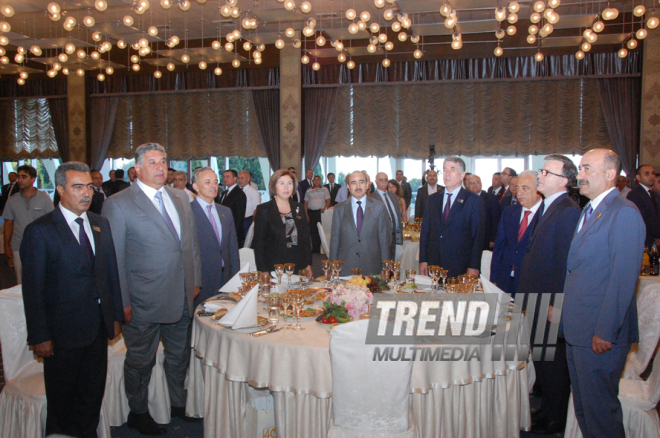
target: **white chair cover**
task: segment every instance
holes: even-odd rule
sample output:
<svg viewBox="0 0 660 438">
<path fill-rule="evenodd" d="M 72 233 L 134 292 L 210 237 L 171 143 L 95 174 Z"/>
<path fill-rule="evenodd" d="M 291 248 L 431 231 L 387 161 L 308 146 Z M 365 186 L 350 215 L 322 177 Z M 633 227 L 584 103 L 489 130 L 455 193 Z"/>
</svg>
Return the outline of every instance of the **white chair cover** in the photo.
<svg viewBox="0 0 660 438">
<path fill-rule="evenodd" d="M 410 384 L 412 369 L 412 361 L 373 361 L 374 345 L 365 345 L 368 320 L 362 320 L 335 327 L 330 334 L 330 351 L 332 368 L 333 394 L 333 419 L 330 423 L 328 438 L 401 437 L 411 438 L 419 435 L 410 408 Z"/>
<path fill-rule="evenodd" d="M 27 345 L 27 331 L 20 285 L 12 289 L 0 291 L 0 340 L 5 370 L 5 386 L 0 395 L 0 437 L 42 438 L 45 434 L 46 418 L 46 402 L 43 368 L 43 364 L 37 360 Z M 97 433 L 100 438 L 110 438 L 110 430 L 103 407 L 102 410 Z"/>
<path fill-rule="evenodd" d="M 640 376 L 646 369 L 660 339 L 660 318 L 657 317 L 660 313 L 660 284 L 654 284 L 645 287 L 637 296 L 638 321 L 639 331 L 639 342 L 634 344 L 628 356 L 623 374 L 623 377 L 627 379 L 640 380 Z"/>
<path fill-rule="evenodd" d="M 239 249 L 239 256 L 240 266 L 242 267 L 249 263 L 249 271 L 257 271 L 255 255 L 254 254 L 254 250 L 245 246 L 244 248 Z"/>
<path fill-rule="evenodd" d="M 481 268 L 481 275 L 483 275 L 486 279 L 490 279 L 490 271 L 492 256 L 493 255 L 492 251 L 486 250 L 485 249 L 482 253 Z"/>
<path fill-rule="evenodd" d="M 325 255 L 329 256 L 329 245 L 328 240 L 325 234 L 323 227 L 321 223 L 317 223 L 317 226 L 321 242 L 322 250 Z"/>
<path fill-rule="evenodd" d="M 253 239 L 254 233 L 254 222 L 252 222 L 245 238 L 244 247 L 242 248 L 250 248 Z"/>
<path fill-rule="evenodd" d="M 332 220 L 333 218 L 334 210 L 333 208 L 324 211 L 321 215 L 321 221 L 327 241 L 330 241 L 332 226 Z"/>
</svg>

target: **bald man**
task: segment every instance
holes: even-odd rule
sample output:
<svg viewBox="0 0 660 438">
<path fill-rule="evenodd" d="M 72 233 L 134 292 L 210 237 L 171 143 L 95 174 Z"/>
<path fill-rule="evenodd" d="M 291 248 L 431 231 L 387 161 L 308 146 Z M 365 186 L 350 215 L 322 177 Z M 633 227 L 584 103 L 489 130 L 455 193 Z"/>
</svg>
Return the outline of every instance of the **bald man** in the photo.
<svg viewBox="0 0 660 438">
<path fill-rule="evenodd" d="M 387 190 L 388 182 L 389 180 L 387 174 L 381 172 L 376 175 L 376 190 L 369 195 L 370 198 L 384 203 L 390 219 L 391 228 L 390 259 L 395 260 L 396 244 L 403 244 L 402 231 L 402 215 L 400 210 L 397 196 Z"/>
</svg>

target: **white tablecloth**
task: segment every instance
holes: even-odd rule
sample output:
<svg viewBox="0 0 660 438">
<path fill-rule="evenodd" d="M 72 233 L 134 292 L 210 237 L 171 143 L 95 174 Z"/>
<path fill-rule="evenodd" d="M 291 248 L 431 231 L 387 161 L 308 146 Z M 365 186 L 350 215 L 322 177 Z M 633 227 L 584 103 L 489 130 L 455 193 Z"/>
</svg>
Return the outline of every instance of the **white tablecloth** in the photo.
<svg viewBox="0 0 660 438">
<path fill-rule="evenodd" d="M 660 276 L 639 276 L 636 292 L 638 294 L 648 285 L 660 283 Z"/>
<path fill-rule="evenodd" d="M 405 270 L 414 270 L 418 271 L 419 267 L 419 242 L 414 242 L 411 240 L 405 240 L 402 246 L 403 252 L 396 260 L 401 262 L 400 269 L 400 278 L 401 280 L 405 279 Z"/>
<path fill-rule="evenodd" d="M 325 437 L 332 412 L 332 378 L 327 327 L 312 321 L 302 323 L 306 330 L 299 332 L 285 330 L 255 339 L 244 332 L 223 328 L 208 318 L 195 317 L 193 325 L 193 350 L 188 383 L 187 414 L 204 417 L 205 438 L 227 437 L 238 438 L 243 436 L 242 424 L 248 387 L 269 389 L 274 397 L 276 429 L 279 437 Z M 411 384 L 413 412 L 424 437 L 516 437 L 521 429 L 528 429 L 531 423 L 525 362 L 516 359 L 510 362 L 489 360 L 492 345 L 481 345 L 481 361 L 435 362 L 415 362 Z"/>
</svg>

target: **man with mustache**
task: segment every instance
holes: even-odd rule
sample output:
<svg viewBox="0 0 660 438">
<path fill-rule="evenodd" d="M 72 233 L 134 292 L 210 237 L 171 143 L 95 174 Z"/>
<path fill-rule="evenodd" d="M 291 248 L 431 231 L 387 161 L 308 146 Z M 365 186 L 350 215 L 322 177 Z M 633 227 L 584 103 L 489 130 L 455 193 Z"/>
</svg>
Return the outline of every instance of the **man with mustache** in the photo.
<svg viewBox="0 0 660 438">
<path fill-rule="evenodd" d="M 564 291 L 563 315 L 561 319 L 560 336 L 562 329 L 567 345 L 566 350 L 576 417 L 583 437 L 624 437 L 622 408 L 618 398 L 619 382 L 631 345 L 638 340 L 637 314 L 635 292 L 642 259 L 646 229 L 640 213 L 633 203 L 621 196 L 615 185 L 622 168 L 621 160 L 612 150 L 594 149 L 583 155 L 577 177 L 580 184 L 580 192 L 591 200 L 585 207 L 578 221 L 568 254 Z M 553 312 L 552 318 L 559 319 L 558 312 Z"/>
<path fill-rule="evenodd" d="M 124 320 L 115 252 L 108 220 L 89 211 L 93 191 L 92 179 L 87 165 L 79 162 L 69 162 L 61 165 L 55 172 L 55 180 L 60 199 L 58 207 L 37 219 L 26 227 L 20 250 L 26 271 L 22 288 L 29 342 L 37 356 L 44 358 L 44 375 L 47 404 L 46 435 L 56 434 L 80 437 L 95 437 L 105 388 L 107 369 L 107 343 L 121 332 L 120 322 Z"/>
</svg>

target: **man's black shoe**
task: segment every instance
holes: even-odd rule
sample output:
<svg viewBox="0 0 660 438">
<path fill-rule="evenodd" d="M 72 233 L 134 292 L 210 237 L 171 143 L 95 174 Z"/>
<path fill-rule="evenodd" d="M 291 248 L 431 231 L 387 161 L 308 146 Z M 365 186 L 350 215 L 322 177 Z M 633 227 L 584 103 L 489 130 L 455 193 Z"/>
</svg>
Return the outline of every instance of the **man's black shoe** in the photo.
<svg viewBox="0 0 660 438">
<path fill-rule="evenodd" d="M 138 414 L 131 411 L 128 416 L 128 427 L 131 428 L 136 429 L 140 434 L 145 435 L 153 436 L 162 435 L 167 432 L 165 428 L 155 422 L 154 420 L 148 412 L 142 414 Z"/>
<path fill-rule="evenodd" d="M 565 428 L 565 424 L 554 421 L 546 421 L 548 422 L 543 422 L 544 424 L 539 423 L 538 425 L 533 425 L 531 431 L 533 433 L 544 435 L 551 435 L 559 433 L 564 432 Z"/>
<path fill-rule="evenodd" d="M 184 407 L 181 407 L 171 406 L 171 417 L 175 417 L 183 419 L 184 421 L 193 423 L 202 421 L 204 419 L 202 418 L 198 418 L 186 416 Z"/>
</svg>

